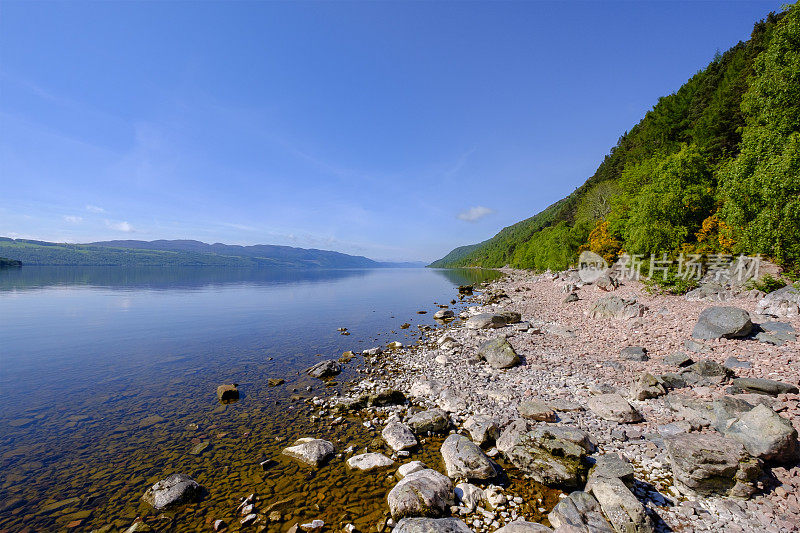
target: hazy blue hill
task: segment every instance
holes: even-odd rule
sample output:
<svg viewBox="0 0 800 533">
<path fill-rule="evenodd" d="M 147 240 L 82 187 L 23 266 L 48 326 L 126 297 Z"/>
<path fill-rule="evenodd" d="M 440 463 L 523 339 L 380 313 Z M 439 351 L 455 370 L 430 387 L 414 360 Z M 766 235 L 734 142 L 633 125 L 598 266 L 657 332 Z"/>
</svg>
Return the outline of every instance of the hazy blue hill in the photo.
<svg viewBox="0 0 800 533">
<path fill-rule="evenodd" d="M 323 250 L 294 248 L 285 246 L 264 245 L 246 246 L 227 245 L 218 243 L 210 244 L 189 240 L 167 241 L 112 241 L 83 244 L 67 244 L 0 237 L 0 257 L 9 257 L 28 265 L 77 266 L 207 266 L 232 267 L 325 268 L 375 268 L 391 266 L 411 266 L 411 264 L 389 263 L 380 263 L 364 257 Z"/>
<path fill-rule="evenodd" d="M 257 261 L 276 261 L 296 263 L 308 266 L 339 268 L 360 268 L 379 267 L 379 263 L 363 256 L 354 256 L 333 251 L 314 249 L 307 249 L 275 245 L 254 245 L 250 246 L 230 245 L 219 243 L 209 244 L 194 240 L 159 240 L 151 241 L 129 240 L 90 242 L 90 246 L 109 248 L 139 250 L 151 250 L 183 253 L 210 254 L 221 256 L 251 258 Z"/>
</svg>

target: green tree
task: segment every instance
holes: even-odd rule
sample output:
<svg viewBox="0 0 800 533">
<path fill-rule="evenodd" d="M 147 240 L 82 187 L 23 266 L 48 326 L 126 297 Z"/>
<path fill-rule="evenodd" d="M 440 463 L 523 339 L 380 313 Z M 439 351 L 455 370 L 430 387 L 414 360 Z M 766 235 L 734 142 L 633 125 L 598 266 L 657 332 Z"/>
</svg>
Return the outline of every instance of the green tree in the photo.
<svg viewBox="0 0 800 533">
<path fill-rule="evenodd" d="M 690 241 L 701 226 L 703 220 L 709 215 L 714 203 L 714 191 L 712 173 L 704 156 L 695 146 L 683 146 L 679 152 L 662 157 L 657 156 L 639 164 L 629 166 L 623 173 L 621 184 L 625 192 L 616 205 L 616 216 L 611 217 L 612 225 L 624 238 L 626 250 L 631 253 L 658 254 L 679 249 L 683 243 Z"/>
<path fill-rule="evenodd" d="M 722 191 L 724 200 L 723 213 L 728 223 L 735 228 L 740 251 L 766 254 L 786 265 L 800 263 L 800 8 L 796 2 L 777 24 L 766 49 L 757 56 L 754 65 L 754 74 L 743 98 L 741 108 L 746 118 L 740 153 L 721 172 Z"/>
</svg>

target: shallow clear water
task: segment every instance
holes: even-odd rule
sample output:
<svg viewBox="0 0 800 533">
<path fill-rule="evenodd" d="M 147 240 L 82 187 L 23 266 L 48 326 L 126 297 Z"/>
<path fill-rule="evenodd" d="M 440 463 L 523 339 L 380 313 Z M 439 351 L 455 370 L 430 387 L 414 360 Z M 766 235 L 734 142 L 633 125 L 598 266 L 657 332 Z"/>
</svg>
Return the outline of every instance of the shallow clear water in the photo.
<svg viewBox="0 0 800 533">
<path fill-rule="evenodd" d="M 395 269 L 315 271 L 283 271 L 203 268 L 163 269 L 27 267 L 0 271 L 0 528 L 52 530 L 72 525 L 84 531 L 107 523 L 126 528 L 135 517 L 153 514 L 139 499 L 149 484 L 177 470 L 190 474 L 209 490 L 203 501 L 164 515 L 168 530 L 206 529 L 205 521 L 216 518 L 234 521 L 237 498 L 255 491 L 267 502 L 294 499 L 275 526 L 276 531 L 293 519 L 320 517 L 329 521 L 349 520 L 366 529 L 383 515 L 385 494 L 390 486 L 384 476 L 352 476 L 338 463 L 314 473 L 279 457 L 279 449 L 302 435 L 335 439 L 337 448 L 369 446 L 376 437 L 354 419 L 334 428 L 310 419 L 311 408 L 290 398 L 293 392 L 324 395 L 338 388 L 304 376 L 302 370 L 323 357 L 336 358 L 345 350 L 358 351 L 395 340 L 412 343 L 419 324 L 433 324 L 434 302 L 448 303 L 457 296 L 456 286 L 496 277 L 497 273 L 469 270 Z M 217 384 L 239 382 L 243 399 L 222 407 L 214 396 Z M 343 383 L 354 376 L 357 358 L 336 381 Z M 272 389 L 265 383 L 269 377 L 286 378 L 287 384 Z M 199 456 L 188 453 L 195 444 L 210 443 Z M 257 463 L 276 458 L 277 464 L 266 471 Z M 418 456 L 436 461 L 430 449 L 423 447 Z M 348 327 L 349 336 L 340 335 L 338 327 Z M 412 328 L 399 329 L 407 321 Z"/>
</svg>

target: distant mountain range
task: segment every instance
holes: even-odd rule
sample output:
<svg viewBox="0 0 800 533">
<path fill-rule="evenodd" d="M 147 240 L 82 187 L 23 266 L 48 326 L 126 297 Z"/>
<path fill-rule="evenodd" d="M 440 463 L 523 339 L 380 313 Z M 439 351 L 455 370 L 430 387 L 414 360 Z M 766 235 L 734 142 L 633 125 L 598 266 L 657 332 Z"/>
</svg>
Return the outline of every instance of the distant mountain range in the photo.
<svg viewBox="0 0 800 533">
<path fill-rule="evenodd" d="M 418 267 L 424 263 L 404 263 L 380 262 L 361 256 L 355 256 L 332 251 L 273 245 L 240 246 L 217 243 L 209 244 L 193 240 L 162 240 L 150 241 L 130 240 L 108 241 L 79 244 L 69 244 L 0 237 L 0 256 L 20 261 L 25 265 L 78 266 L 200 266 L 245 267 L 312 268 L 363 268 Z"/>
</svg>

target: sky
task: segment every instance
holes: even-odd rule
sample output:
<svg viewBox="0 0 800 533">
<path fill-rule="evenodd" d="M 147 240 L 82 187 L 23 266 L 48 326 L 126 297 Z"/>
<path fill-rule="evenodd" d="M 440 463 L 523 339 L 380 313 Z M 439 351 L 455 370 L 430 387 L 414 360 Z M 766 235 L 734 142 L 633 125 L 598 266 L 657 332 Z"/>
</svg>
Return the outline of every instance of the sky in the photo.
<svg viewBox="0 0 800 533">
<path fill-rule="evenodd" d="M 114 239 L 192 239 L 233 244 L 279 244 L 335 250 L 382 260 L 435 260 L 457 246 L 486 240 L 504 227 L 531 216 L 574 190 L 593 174 L 606 152 L 664 95 L 672 93 L 715 56 L 749 36 L 755 21 L 780 8 L 781 2 L 364 2 L 21 2 L 0 2 L 0 236 L 74 243 Z"/>
</svg>

